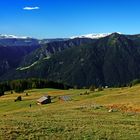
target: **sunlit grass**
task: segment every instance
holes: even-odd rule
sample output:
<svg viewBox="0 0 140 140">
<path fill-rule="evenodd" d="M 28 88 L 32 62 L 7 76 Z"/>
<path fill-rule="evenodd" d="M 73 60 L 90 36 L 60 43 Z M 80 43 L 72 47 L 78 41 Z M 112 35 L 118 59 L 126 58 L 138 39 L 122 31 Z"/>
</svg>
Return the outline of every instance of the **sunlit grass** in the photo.
<svg viewBox="0 0 140 140">
<path fill-rule="evenodd" d="M 140 136 L 140 116 L 139 112 L 140 104 L 140 86 L 136 86 L 131 88 L 115 89 L 105 89 L 104 91 L 96 92 L 92 92 L 88 95 L 84 95 L 85 91 L 89 91 L 85 89 L 83 90 L 67 90 L 45 89 L 35 89 L 27 91 L 21 94 L 14 94 L 7 93 L 7 95 L 0 97 L 0 139 L 4 140 L 7 139 L 39 139 L 44 140 L 48 139 L 59 140 L 69 140 L 73 139 L 80 140 L 86 139 L 84 140 L 100 140 L 104 139 L 115 140 L 124 139 L 129 140 L 139 140 Z M 41 106 L 36 104 L 36 100 L 42 96 L 48 94 L 54 97 L 51 104 Z M 72 97 L 72 101 L 65 102 L 59 101 L 58 97 L 63 95 L 67 95 Z M 14 102 L 17 96 L 21 95 L 23 100 L 24 101 L 18 102 Z M 114 107 L 117 111 L 109 113 L 109 107 Z M 127 107 L 123 111 L 122 105 Z M 31 109 L 28 105 L 32 104 Z M 29 96 L 25 96 L 27 92 Z M 80 95 L 82 92 L 83 95 Z"/>
</svg>

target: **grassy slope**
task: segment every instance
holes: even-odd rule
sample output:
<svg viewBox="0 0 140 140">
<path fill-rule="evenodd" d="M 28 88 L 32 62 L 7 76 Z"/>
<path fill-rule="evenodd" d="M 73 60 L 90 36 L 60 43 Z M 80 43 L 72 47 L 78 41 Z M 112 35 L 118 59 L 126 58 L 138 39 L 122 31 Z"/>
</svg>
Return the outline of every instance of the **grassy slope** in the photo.
<svg viewBox="0 0 140 140">
<path fill-rule="evenodd" d="M 50 89 L 35 89 L 28 92 L 30 96 L 25 96 L 25 94 L 21 94 L 23 98 L 23 102 L 14 102 L 14 100 L 19 94 L 8 94 L 0 98 L 0 139 L 4 140 L 6 139 L 10 140 L 11 139 L 42 139 L 40 140 L 52 139 L 56 140 L 75 139 L 79 140 L 88 139 L 94 140 L 95 139 L 104 139 L 117 140 L 121 139 L 132 140 L 136 140 L 140 139 L 140 86 L 136 86 L 131 88 L 115 89 L 107 89 L 103 91 L 99 92 L 90 93 L 89 95 L 80 95 L 80 93 L 83 93 L 87 90 L 68 90 L 66 91 Z M 40 106 L 36 104 L 36 100 L 43 95 L 47 93 L 50 95 L 55 97 L 52 104 Z M 73 100 L 68 102 L 63 102 L 58 100 L 59 95 L 67 95 L 71 95 Z M 119 110 L 116 112 L 108 113 L 108 111 L 111 107 L 116 110 Z M 30 102 L 32 105 L 31 109 L 29 106 Z"/>
</svg>

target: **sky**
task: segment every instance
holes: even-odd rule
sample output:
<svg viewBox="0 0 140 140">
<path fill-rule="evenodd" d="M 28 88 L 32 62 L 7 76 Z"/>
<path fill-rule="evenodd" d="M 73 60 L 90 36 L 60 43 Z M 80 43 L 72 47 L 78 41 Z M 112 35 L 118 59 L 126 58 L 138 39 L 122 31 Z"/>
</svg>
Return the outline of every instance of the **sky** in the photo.
<svg viewBox="0 0 140 140">
<path fill-rule="evenodd" d="M 140 34 L 140 0 L 0 0 L 0 34 L 11 34 L 21 36 L 26 36 L 38 38 L 55 38 L 68 37 L 93 33 L 105 33 L 120 32 L 126 34 Z"/>
</svg>

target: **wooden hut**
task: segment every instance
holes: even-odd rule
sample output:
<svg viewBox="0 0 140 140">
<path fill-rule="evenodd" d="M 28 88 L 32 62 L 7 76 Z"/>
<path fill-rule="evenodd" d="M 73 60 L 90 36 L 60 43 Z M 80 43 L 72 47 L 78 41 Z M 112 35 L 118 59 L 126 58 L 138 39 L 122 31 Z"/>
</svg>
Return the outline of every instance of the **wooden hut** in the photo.
<svg viewBox="0 0 140 140">
<path fill-rule="evenodd" d="M 37 104 L 42 104 L 40 105 L 44 104 L 48 104 L 51 103 L 51 96 L 45 95 L 47 96 L 42 96 L 41 98 L 37 100 Z"/>
</svg>

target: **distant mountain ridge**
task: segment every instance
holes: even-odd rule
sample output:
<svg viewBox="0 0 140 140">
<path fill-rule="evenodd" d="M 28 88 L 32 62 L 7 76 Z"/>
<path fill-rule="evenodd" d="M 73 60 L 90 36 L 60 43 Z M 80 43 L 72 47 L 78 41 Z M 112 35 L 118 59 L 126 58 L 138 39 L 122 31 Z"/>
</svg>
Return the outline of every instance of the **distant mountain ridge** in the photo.
<svg viewBox="0 0 140 140">
<path fill-rule="evenodd" d="M 0 34 L 0 39 L 27 39 L 31 37 L 21 36 L 9 35 L 4 34 Z"/>
<path fill-rule="evenodd" d="M 57 41 L 63 41 L 71 39 L 80 38 L 84 38 L 97 39 L 105 37 L 110 35 L 113 33 L 92 33 L 93 34 L 78 35 L 80 36 L 76 35 L 78 36 L 74 36 L 67 38 L 56 38 L 44 39 L 40 39 L 24 36 L 20 36 L 12 35 L 0 34 L 0 39 L 35 39 L 41 41 L 45 41 L 43 42 L 48 43 L 49 40 L 49 42 L 52 41 L 50 42 Z M 116 33 L 120 34 L 122 33 L 118 32 Z"/>
<path fill-rule="evenodd" d="M 75 36 L 71 37 L 71 39 L 78 38 L 87 38 L 94 39 L 98 39 L 111 35 L 113 33 L 95 33 L 91 34 L 87 34 L 85 35 Z M 121 34 L 120 32 L 119 34 Z"/>
</svg>

